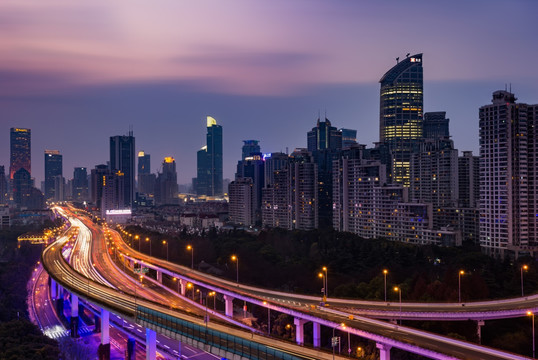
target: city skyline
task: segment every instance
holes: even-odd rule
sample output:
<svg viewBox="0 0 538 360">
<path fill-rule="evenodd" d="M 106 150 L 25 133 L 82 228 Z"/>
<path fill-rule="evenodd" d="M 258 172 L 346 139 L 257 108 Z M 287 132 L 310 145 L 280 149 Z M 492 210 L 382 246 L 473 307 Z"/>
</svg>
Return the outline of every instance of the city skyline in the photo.
<svg viewBox="0 0 538 360">
<path fill-rule="evenodd" d="M 478 153 L 478 108 L 489 102 L 491 93 L 510 83 L 521 102 L 533 103 L 538 96 L 538 87 L 533 65 L 537 50 L 519 45 L 531 41 L 536 27 L 529 17 L 536 12 L 538 5 L 529 1 L 506 4 L 502 2 L 453 3 L 446 5 L 416 2 L 403 5 L 392 1 L 390 11 L 381 5 L 313 3 L 304 13 L 305 2 L 246 5 L 239 13 L 209 0 L 213 10 L 206 14 L 198 4 L 181 10 L 193 17 L 180 28 L 163 10 L 173 13 L 177 4 L 165 3 L 162 8 L 127 7 L 122 2 L 111 9 L 99 2 L 82 8 L 70 6 L 63 0 L 32 7 L 26 2 L 6 2 L 0 6 L 4 25 L 1 30 L 6 40 L 0 44 L 3 56 L 0 72 L 5 80 L 0 87 L 1 125 L 0 165 L 9 165 L 9 127 L 32 128 L 33 176 L 38 184 L 45 177 L 41 155 L 48 148 L 58 149 L 63 155 L 65 174 L 71 174 L 74 167 L 92 167 L 107 161 L 107 141 L 110 136 L 127 134 L 131 124 L 137 141 L 136 152 L 143 150 L 154 158 L 154 174 L 165 155 L 176 158 L 180 183 L 189 183 L 196 173 L 196 152 L 204 143 L 205 116 L 214 116 L 224 128 L 224 177 L 232 179 L 235 166 L 241 155 L 242 140 L 259 139 L 262 152 L 292 151 L 298 147 L 306 147 L 306 133 L 314 126 L 320 112 L 339 128 L 357 129 L 357 141 L 370 147 L 379 137 L 379 78 L 407 53 L 424 53 L 424 111 L 446 111 L 456 149 Z M 214 30 L 194 24 L 203 15 L 207 22 L 236 24 Z M 505 18 L 505 13 L 516 6 L 522 18 Z M 278 28 L 270 19 L 282 14 Z M 66 17 L 73 20 L 57 23 L 58 16 Z M 363 36 L 378 28 L 373 38 Z M 184 32 L 196 40 L 183 39 Z M 420 21 L 405 21 L 415 15 Z M 503 51 L 498 51 L 498 43 L 503 43 Z M 126 8 L 125 18 L 119 15 Z"/>
</svg>

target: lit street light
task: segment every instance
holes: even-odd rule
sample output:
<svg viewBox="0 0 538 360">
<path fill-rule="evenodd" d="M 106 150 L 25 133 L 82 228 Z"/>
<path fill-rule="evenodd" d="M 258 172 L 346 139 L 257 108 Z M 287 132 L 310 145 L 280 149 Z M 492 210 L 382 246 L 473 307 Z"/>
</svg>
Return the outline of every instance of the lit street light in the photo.
<svg viewBox="0 0 538 360">
<path fill-rule="evenodd" d="M 342 327 L 343 330 L 345 330 L 346 326 L 344 323 L 342 323 L 338 325 L 334 327 L 333 326 L 333 330 L 331 342 L 333 353 L 333 360 L 335 359 L 335 347 L 337 342 L 339 346 L 339 355 L 341 351 L 340 345 L 341 345 L 339 338 L 336 341 L 335 335 L 335 331 L 338 327 Z"/>
<path fill-rule="evenodd" d="M 168 244 L 166 240 L 163 240 L 162 244 L 165 245 L 166 245 L 166 251 L 167 257 L 167 261 L 169 261 L 168 250 Z"/>
<path fill-rule="evenodd" d="M 236 280 L 237 284 L 239 284 L 238 271 L 238 257 L 236 255 L 232 255 L 231 260 L 236 262 Z"/>
<path fill-rule="evenodd" d="M 532 316 L 532 347 L 533 359 L 535 359 L 535 334 L 534 317 L 534 313 L 530 311 L 527 311 L 527 315 L 530 316 Z"/>
<path fill-rule="evenodd" d="M 322 298 L 322 303 L 324 304 L 326 302 L 325 289 L 325 278 L 322 272 L 318 273 L 318 277 L 322 280 L 322 291 L 321 291 L 323 295 Z"/>
<path fill-rule="evenodd" d="M 461 276 L 464 275 L 464 271 L 462 270 L 461 269 L 458 273 L 458 295 L 459 303 L 461 303 Z"/>
<path fill-rule="evenodd" d="M 328 270 L 326 266 L 325 266 L 321 269 L 324 271 L 325 277 L 325 302 L 328 297 Z"/>
<path fill-rule="evenodd" d="M 148 242 L 149 242 L 150 250 L 150 258 L 152 255 L 152 249 L 151 242 L 149 238 L 150 237 L 146 237 L 145 241 Z"/>
<path fill-rule="evenodd" d="M 267 326 L 268 331 L 268 335 L 272 334 L 271 333 L 270 318 L 270 309 L 269 307 L 267 308 L 268 312 L 268 328 Z M 267 305 L 267 301 L 263 301 L 263 304 L 266 305 Z"/>
<path fill-rule="evenodd" d="M 399 296 L 399 310 L 400 324 L 401 326 L 402 309 L 402 300 L 401 287 L 394 287 L 394 291 L 398 292 Z"/>
<path fill-rule="evenodd" d="M 384 278 L 384 297 L 386 303 L 387 301 L 387 278 L 388 270 L 386 269 L 383 270 Z"/>
<path fill-rule="evenodd" d="M 523 270 L 527 271 L 528 269 L 528 265 L 523 265 L 521 268 L 521 296 L 524 297 L 524 293 L 523 276 Z"/>
<path fill-rule="evenodd" d="M 192 246 L 190 245 L 188 245 L 187 248 L 187 250 L 191 251 L 191 269 L 195 268 L 194 267 L 193 265 L 194 263 L 194 257 L 193 253 L 194 255 L 194 250 Z"/>
<path fill-rule="evenodd" d="M 140 243 L 140 239 L 139 235 L 135 235 L 135 238 L 138 242 L 138 250 L 140 253 L 140 248 L 141 244 Z"/>
</svg>

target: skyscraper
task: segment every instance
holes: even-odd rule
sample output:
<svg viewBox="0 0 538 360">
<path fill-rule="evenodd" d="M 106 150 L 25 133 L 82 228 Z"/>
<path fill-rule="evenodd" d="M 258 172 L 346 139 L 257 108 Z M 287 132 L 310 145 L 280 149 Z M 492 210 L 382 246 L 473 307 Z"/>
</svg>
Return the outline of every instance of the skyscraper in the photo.
<svg viewBox="0 0 538 360">
<path fill-rule="evenodd" d="M 485 253 L 497 257 L 518 256 L 526 254 L 534 255 L 538 249 L 538 182 L 538 113 L 538 105 L 529 105 L 516 102 L 516 97 L 508 91 L 494 91 L 491 105 L 482 106 L 479 111 L 480 145 L 480 244 Z"/>
<path fill-rule="evenodd" d="M 428 139 L 449 138 L 449 119 L 445 117 L 447 112 L 441 111 L 439 112 L 430 112 L 424 113 L 423 130 L 423 137 Z"/>
<path fill-rule="evenodd" d="M 116 136 L 110 137 L 110 168 L 114 174 L 120 171 L 123 175 L 123 194 L 121 197 L 123 200 L 123 205 L 119 205 L 127 208 L 131 208 L 134 200 L 135 186 L 135 139 L 131 130 L 128 136 Z"/>
<path fill-rule="evenodd" d="M 151 169 L 150 154 L 145 153 L 143 150 L 138 153 L 138 193 L 143 194 L 149 195 L 155 193 L 155 185 L 156 179 L 155 174 L 151 174 Z"/>
<path fill-rule="evenodd" d="M 207 126 L 206 145 L 199 150 L 197 154 L 197 195 L 220 196 L 223 194 L 223 153 L 222 130 L 222 126 L 218 125 L 214 118 L 207 116 Z"/>
<path fill-rule="evenodd" d="M 49 201 L 51 200 L 55 200 L 55 180 L 57 183 L 56 177 L 63 175 L 62 168 L 62 156 L 58 150 L 45 150 L 44 154 L 45 176 L 45 199 Z"/>
<path fill-rule="evenodd" d="M 308 151 L 313 152 L 317 150 L 322 150 L 329 149 L 336 150 L 342 148 L 342 132 L 338 131 L 337 128 L 332 126 L 330 121 L 325 117 L 325 121 L 322 121 L 318 118 L 316 126 L 312 130 L 307 133 L 307 137 Z"/>
<path fill-rule="evenodd" d="M 8 196 L 8 189 L 7 182 L 5 174 L 5 170 L 4 166 L 0 166 L 0 205 L 5 204 L 7 204 Z"/>
<path fill-rule="evenodd" d="M 31 130 L 23 128 L 11 128 L 10 133 L 10 180 L 13 180 L 15 174 L 19 169 L 24 168 L 31 176 Z"/>
<path fill-rule="evenodd" d="M 243 140 L 244 144 L 242 148 L 242 159 L 243 161 L 246 157 L 250 157 L 251 155 L 260 153 L 260 149 L 259 142 L 258 140 Z"/>
<path fill-rule="evenodd" d="M 84 201 L 88 200 L 88 184 L 87 169 L 84 167 L 75 167 L 74 170 L 73 177 L 72 196 L 74 201 Z"/>
<path fill-rule="evenodd" d="M 338 130 L 341 132 L 342 136 L 342 148 L 344 149 L 348 149 L 352 147 L 353 145 L 357 144 L 357 130 L 351 129 L 342 128 Z"/>
<path fill-rule="evenodd" d="M 165 157 L 162 164 L 162 172 L 158 174 L 157 180 L 157 184 L 155 194 L 155 201 L 157 205 L 172 204 L 178 204 L 178 187 L 177 180 L 176 163 L 174 157 Z"/>
<path fill-rule="evenodd" d="M 391 172 L 393 181 L 409 186 L 409 168 L 410 156 L 418 142 L 423 138 L 423 79 L 422 54 L 416 54 L 399 62 L 386 73 L 380 80 L 380 142 L 385 143 L 388 147 L 391 154 Z"/>
</svg>

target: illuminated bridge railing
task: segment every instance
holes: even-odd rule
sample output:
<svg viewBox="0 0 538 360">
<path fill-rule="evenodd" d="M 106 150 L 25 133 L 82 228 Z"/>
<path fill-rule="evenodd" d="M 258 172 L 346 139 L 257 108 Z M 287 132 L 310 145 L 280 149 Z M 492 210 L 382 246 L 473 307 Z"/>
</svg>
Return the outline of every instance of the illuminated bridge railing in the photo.
<svg viewBox="0 0 538 360">
<path fill-rule="evenodd" d="M 136 313 L 137 320 L 159 327 L 193 340 L 245 358 L 265 360 L 297 360 L 310 359 L 307 357 L 299 357 L 270 347 L 265 345 L 249 341 L 233 335 L 211 329 L 207 329 L 205 326 L 193 323 L 141 306 L 137 306 Z"/>
</svg>

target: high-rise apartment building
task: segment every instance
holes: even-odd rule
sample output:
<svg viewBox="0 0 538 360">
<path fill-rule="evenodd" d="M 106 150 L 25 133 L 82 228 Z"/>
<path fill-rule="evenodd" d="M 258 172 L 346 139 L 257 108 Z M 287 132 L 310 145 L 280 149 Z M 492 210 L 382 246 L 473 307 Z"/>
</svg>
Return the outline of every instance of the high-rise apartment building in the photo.
<svg viewBox="0 0 538 360">
<path fill-rule="evenodd" d="M 13 199 L 15 203 L 18 207 L 28 207 L 31 202 L 31 199 L 33 184 L 30 173 L 23 166 L 17 170 L 13 176 L 12 183 Z"/>
<path fill-rule="evenodd" d="M 178 187 L 177 178 L 176 163 L 174 157 L 165 157 L 162 164 L 162 172 L 158 174 L 157 180 L 156 182 L 155 201 L 157 205 L 172 204 L 178 204 Z"/>
<path fill-rule="evenodd" d="M 262 222 L 263 226 L 276 228 L 293 229 L 293 204 L 291 198 L 292 197 L 290 173 L 288 168 L 288 164 L 287 164 L 272 172 L 272 179 L 270 183 L 266 185 L 262 192 Z"/>
<path fill-rule="evenodd" d="M 4 166 L 0 166 L 0 205 L 2 205 L 7 204 L 8 200 L 8 184 L 5 173 L 5 168 Z"/>
<path fill-rule="evenodd" d="M 72 185 L 72 196 L 73 200 L 81 202 L 89 200 L 88 192 L 89 188 L 88 181 L 87 169 L 84 167 L 75 167 L 74 169 Z"/>
<path fill-rule="evenodd" d="M 265 162 L 264 167 L 265 178 L 264 182 L 265 186 L 269 186 L 269 185 L 273 184 L 276 171 L 286 168 L 288 163 L 289 157 L 288 155 L 280 152 L 277 152 L 262 156 Z"/>
<path fill-rule="evenodd" d="M 450 138 L 449 129 L 449 120 L 446 116 L 446 112 L 442 111 L 437 112 L 428 112 L 424 113 L 423 128 L 423 138 L 428 139 Z"/>
<path fill-rule="evenodd" d="M 259 154 L 261 150 L 258 140 L 243 140 L 244 144 L 242 148 L 242 160 L 246 160 L 244 159 L 251 156 L 254 154 Z"/>
<path fill-rule="evenodd" d="M 222 126 L 218 125 L 214 118 L 207 116 L 207 126 L 206 145 L 199 150 L 197 154 L 197 170 L 196 191 L 198 195 L 219 196 L 223 196 L 223 149 Z"/>
<path fill-rule="evenodd" d="M 392 181 L 408 186 L 410 185 L 409 167 L 411 154 L 423 137 L 423 79 L 422 54 L 415 54 L 399 62 L 386 73 L 380 80 L 380 141 L 388 146 L 391 156 L 390 170 L 392 175 Z"/>
<path fill-rule="evenodd" d="M 538 186 L 538 105 L 529 105 L 516 102 L 516 97 L 508 91 L 494 91 L 491 105 L 482 106 L 479 111 L 480 150 L 480 244 L 485 253 L 501 258 L 526 254 L 534 255 L 538 248 Z"/>
<path fill-rule="evenodd" d="M 264 182 L 265 178 L 264 167 L 265 164 L 260 153 L 255 153 L 238 162 L 235 178 L 237 180 L 244 178 L 250 178 L 252 181 L 253 203 L 252 208 L 255 214 L 255 222 L 261 221 L 262 190 L 265 186 Z M 229 192 L 230 202 L 232 199 L 233 195 Z"/>
<path fill-rule="evenodd" d="M 479 208 L 480 191 L 479 156 L 473 156 L 472 151 L 464 151 L 462 156 L 458 157 L 458 191 L 459 193 L 458 198 L 459 206 L 463 208 Z"/>
<path fill-rule="evenodd" d="M 31 175 L 31 130 L 23 128 L 11 128 L 10 133 L 10 180 L 13 180 L 15 174 L 19 169 L 23 168 Z"/>
<path fill-rule="evenodd" d="M 247 177 L 245 178 L 239 178 L 231 182 L 228 189 L 229 197 L 229 213 L 230 221 L 236 224 L 247 226 L 251 226 L 255 225 L 255 205 L 254 186 L 252 178 Z"/>
<path fill-rule="evenodd" d="M 130 208 L 133 206 L 135 190 L 135 139 L 131 130 L 128 136 L 116 136 L 110 137 L 110 170 L 114 173 L 121 172 L 123 175 L 123 193 L 121 197 L 123 200 L 121 207 Z"/>
<path fill-rule="evenodd" d="M 56 201 L 60 200 L 58 195 L 61 195 L 56 193 L 56 188 L 55 183 L 59 182 L 55 178 L 59 176 L 61 177 L 63 176 L 62 165 L 62 156 L 58 150 L 45 150 L 44 154 L 45 182 L 45 188 L 44 194 L 47 201 L 55 200 Z M 63 198 L 63 193 L 61 197 Z"/>
<path fill-rule="evenodd" d="M 143 150 L 138 153 L 138 193 L 143 194 L 149 195 L 153 195 L 155 192 L 156 177 L 155 174 L 152 174 L 150 169 L 151 167 L 150 154 L 145 153 Z"/>
</svg>

